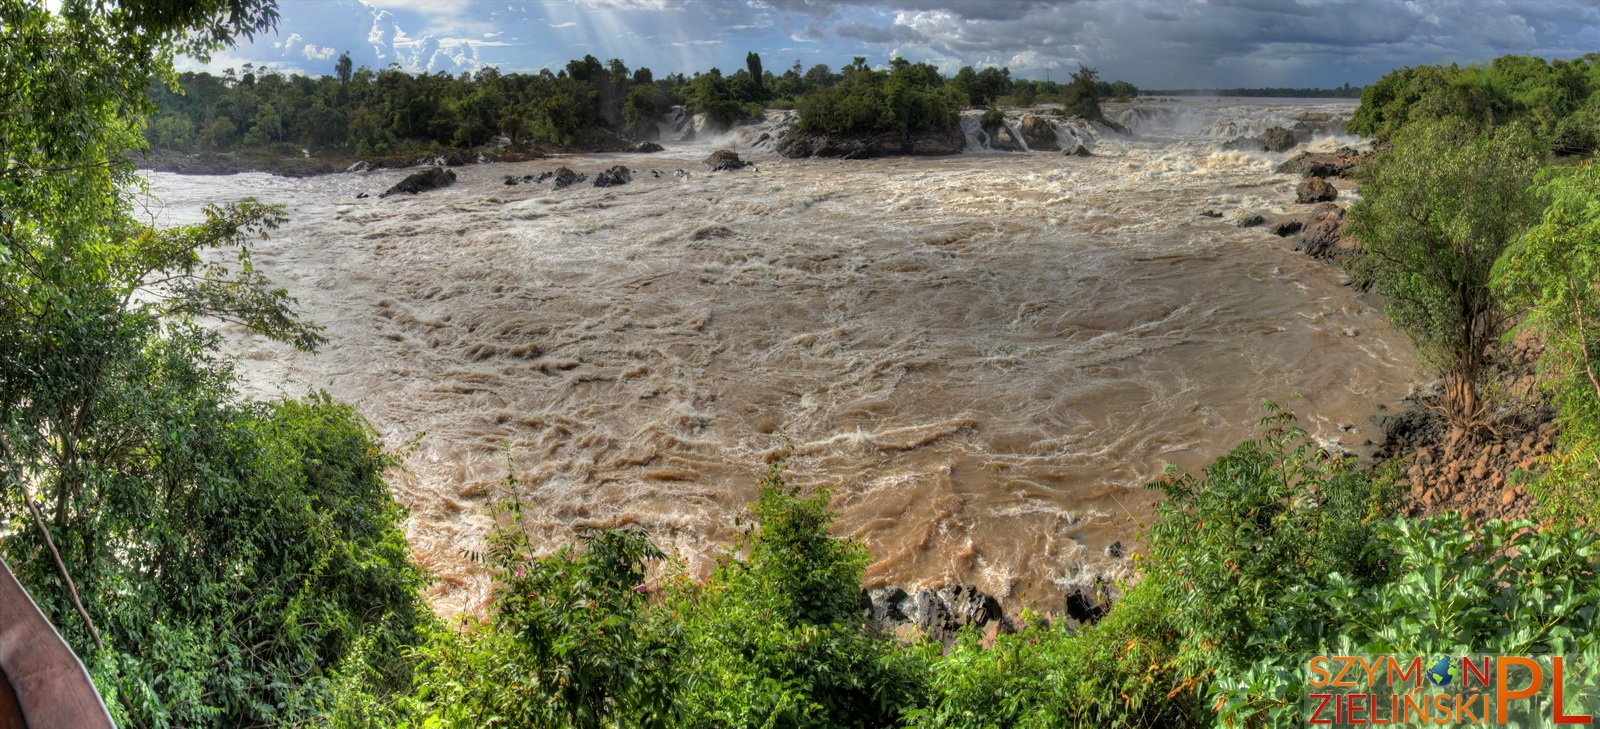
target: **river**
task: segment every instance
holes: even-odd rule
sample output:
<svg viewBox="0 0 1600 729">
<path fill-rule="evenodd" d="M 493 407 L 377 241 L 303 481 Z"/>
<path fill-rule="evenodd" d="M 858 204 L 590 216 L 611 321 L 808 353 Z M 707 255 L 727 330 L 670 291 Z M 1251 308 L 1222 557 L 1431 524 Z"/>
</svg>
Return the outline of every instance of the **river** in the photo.
<svg viewBox="0 0 1600 729">
<path fill-rule="evenodd" d="M 641 526 L 697 569 L 736 539 L 770 458 L 787 450 L 789 483 L 830 489 L 837 531 L 869 547 L 868 586 L 973 584 L 1011 604 L 1058 609 L 1063 590 L 1096 576 L 1121 577 L 1130 568 L 1111 545 L 1133 546 L 1156 498 L 1143 484 L 1170 463 L 1195 470 L 1254 432 L 1264 397 L 1293 408 L 1316 438 L 1358 452 L 1380 436 L 1370 417 L 1416 387 L 1416 354 L 1369 299 L 1343 285 L 1340 270 L 1292 251 L 1292 240 L 1233 224 L 1236 216 L 1290 209 L 1296 178 L 1273 171 L 1284 155 L 1217 151 L 1224 137 L 1287 121 L 1306 110 L 1349 116 L 1351 103 L 1208 101 L 1114 108 L 1138 135 L 1096 134 L 1093 157 L 979 151 L 935 159 L 787 160 L 752 146 L 735 146 L 757 168 L 712 174 L 698 164 L 717 142 L 671 143 L 657 155 L 597 155 L 457 168 L 460 183 L 437 192 L 377 199 L 405 170 L 293 180 L 254 173 L 212 178 L 150 173 L 149 219 L 162 224 L 196 220 L 202 205 L 252 196 L 288 207 L 289 222 L 257 247 L 256 263 L 295 297 L 306 317 L 326 327 L 327 346 L 310 356 L 224 326 L 252 394 L 300 394 L 317 387 L 356 404 L 405 459 L 392 480 L 419 563 L 439 577 L 429 597 L 447 615 L 482 605 L 487 579 L 463 554 L 483 544 L 491 499 L 514 497 L 531 504 L 526 523 L 540 545 L 569 541 L 576 525 Z M 635 169 L 633 184 L 612 188 L 503 185 L 504 178 L 567 166 L 592 177 L 615 163 Z"/>
</svg>

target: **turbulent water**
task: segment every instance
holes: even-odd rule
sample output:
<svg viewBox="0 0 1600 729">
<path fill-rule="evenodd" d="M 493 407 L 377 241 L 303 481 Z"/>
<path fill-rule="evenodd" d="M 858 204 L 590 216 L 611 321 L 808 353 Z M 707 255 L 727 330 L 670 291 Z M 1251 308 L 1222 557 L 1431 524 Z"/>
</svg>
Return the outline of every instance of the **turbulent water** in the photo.
<svg viewBox="0 0 1600 729">
<path fill-rule="evenodd" d="M 1254 431 L 1264 396 L 1291 406 L 1318 438 L 1358 450 L 1377 434 L 1369 416 L 1410 390 L 1416 355 L 1334 268 L 1292 251 L 1290 241 L 1234 225 L 1232 216 L 1286 209 L 1296 179 L 1272 172 L 1277 156 L 1215 151 L 1229 132 L 1286 123 L 1305 110 L 1349 115 L 1350 104 L 1185 103 L 1114 108 L 1136 137 L 1097 132 L 1093 157 L 990 153 L 864 161 L 789 160 L 746 146 L 758 169 L 710 173 L 698 164 L 715 143 L 671 144 L 659 155 L 601 155 L 460 168 L 457 186 L 415 196 L 377 198 L 404 170 L 292 180 L 253 173 L 219 178 L 150 174 L 155 221 L 192 221 L 203 204 L 252 196 L 288 206 L 290 222 L 259 247 L 257 263 L 295 296 L 308 317 L 326 326 L 327 346 L 313 357 L 232 330 L 228 333 L 256 393 L 323 388 L 358 405 L 393 446 L 410 448 L 393 487 L 413 516 L 407 527 L 421 563 L 441 577 L 432 597 L 445 612 L 475 608 L 485 595 L 485 578 L 464 556 L 489 530 L 488 503 L 509 493 L 534 505 L 529 526 L 543 544 L 567 540 L 577 525 L 639 525 L 698 564 L 735 539 L 770 457 L 789 448 L 789 482 L 830 488 L 839 531 L 870 547 L 869 584 L 974 584 L 1012 603 L 1055 609 L 1065 586 L 1127 567 L 1106 550 L 1116 541 L 1131 545 L 1154 500 L 1142 485 L 1170 462 L 1196 469 Z M 503 178 L 566 166 L 590 175 L 616 163 L 636 169 L 633 184 L 612 188 L 503 185 Z"/>
</svg>

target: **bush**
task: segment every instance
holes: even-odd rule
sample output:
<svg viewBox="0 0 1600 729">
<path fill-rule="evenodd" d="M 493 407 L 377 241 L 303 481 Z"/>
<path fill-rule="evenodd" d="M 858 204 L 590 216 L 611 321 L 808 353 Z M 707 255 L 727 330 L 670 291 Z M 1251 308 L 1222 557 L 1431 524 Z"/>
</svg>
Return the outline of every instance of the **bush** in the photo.
<svg viewBox="0 0 1600 729">
<path fill-rule="evenodd" d="M 687 727 L 761 727 L 896 726 L 902 712 L 915 706 L 924 693 L 925 667 L 921 653 L 905 650 L 888 637 L 864 632 L 860 583 L 867 556 L 860 545 L 830 537 L 827 530 L 832 520 L 823 492 L 804 499 L 781 482 L 781 465 L 774 465 L 754 507 L 757 525 L 745 538 L 746 560 L 725 559 L 705 585 L 680 584 L 674 608 L 683 616 L 687 664 L 694 667 L 682 702 Z"/>
<path fill-rule="evenodd" d="M 1444 378 L 1444 406 L 1452 427 L 1475 436 L 1486 424 L 1488 407 L 1477 395 L 1488 347 L 1506 330 L 1509 314 L 1489 284 L 1492 266 L 1509 244 L 1536 220 L 1541 201 L 1528 188 L 1544 154 L 1526 130 L 1516 126 L 1480 133 L 1464 122 L 1452 121 L 1411 126 L 1398 135 L 1393 149 L 1378 156 L 1366 167 L 1361 199 L 1350 207 L 1347 230 L 1365 249 L 1353 268 L 1358 280 L 1371 284 L 1385 297 L 1388 318 L 1409 335 Z"/>
<path fill-rule="evenodd" d="M 1541 195 L 1551 200 L 1540 222 L 1508 248 L 1495 267 L 1495 290 L 1528 312 L 1519 330 L 1538 336 L 1545 344 L 1539 362 L 1542 383 L 1558 410 L 1562 448 L 1541 463 L 1542 473 L 1531 483 L 1543 512 L 1561 526 L 1595 528 L 1595 510 L 1600 501 L 1600 426 L 1600 296 L 1593 283 L 1600 278 L 1600 166 L 1587 164 L 1571 169 L 1551 169 L 1542 176 Z"/>
</svg>

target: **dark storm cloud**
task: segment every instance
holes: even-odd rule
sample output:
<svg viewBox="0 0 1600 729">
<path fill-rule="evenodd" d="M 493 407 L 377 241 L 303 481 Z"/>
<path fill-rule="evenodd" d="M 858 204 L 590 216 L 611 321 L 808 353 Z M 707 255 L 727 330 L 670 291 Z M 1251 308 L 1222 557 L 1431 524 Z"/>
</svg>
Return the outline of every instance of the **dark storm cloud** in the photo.
<svg viewBox="0 0 1600 729">
<path fill-rule="evenodd" d="M 1129 79 L 1146 86 L 1243 85 L 1337 85 L 1344 82 L 1366 83 L 1394 67 L 1429 63 L 1480 62 L 1511 52 L 1567 57 L 1600 50 L 1600 0 L 1122 0 L 1077 0 L 1070 2 L 1023 0 L 766 0 L 750 4 L 778 13 L 809 17 L 812 30 L 948 67 L 962 64 L 1009 65 L 1016 75 L 1033 76 L 1082 63 L 1100 68 L 1103 76 Z"/>
</svg>

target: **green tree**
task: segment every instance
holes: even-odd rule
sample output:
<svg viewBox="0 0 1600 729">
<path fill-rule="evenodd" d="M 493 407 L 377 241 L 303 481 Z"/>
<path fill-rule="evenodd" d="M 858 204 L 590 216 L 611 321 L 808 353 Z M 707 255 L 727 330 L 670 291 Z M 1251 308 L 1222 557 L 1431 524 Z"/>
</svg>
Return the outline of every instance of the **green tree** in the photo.
<svg viewBox="0 0 1600 729">
<path fill-rule="evenodd" d="M 1534 482 L 1541 508 L 1560 524 L 1595 526 L 1595 511 L 1600 502 L 1600 288 L 1600 166 L 1585 164 L 1574 169 L 1555 169 L 1543 177 L 1542 192 L 1550 201 L 1540 221 L 1505 252 L 1495 269 L 1497 291 L 1526 314 L 1520 329 L 1537 334 L 1545 342 L 1540 365 L 1559 413 L 1563 449 L 1546 459 L 1541 477 Z"/>
<path fill-rule="evenodd" d="M 1363 183 L 1363 198 L 1350 207 L 1348 230 L 1362 245 L 1364 253 L 1353 268 L 1358 280 L 1372 284 L 1385 298 L 1388 317 L 1412 338 L 1444 379 L 1443 408 L 1452 427 L 1475 436 L 1486 423 L 1488 408 L 1478 394 L 1488 348 L 1505 330 L 1508 323 L 1505 305 L 1489 286 L 1492 266 L 1509 244 L 1537 219 L 1540 198 L 1528 188 L 1544 157 L 1535 140 L 1520 126 L 1480 133 L 1464 122 L 1448 121 L 1411 126 L 1396 136 L 1394 148 L 1373 160 Z"/>
<path fill-rule="evenodd" d="M 0 546 L 63 635 L 84 659 L 117 719 L 128 725 L 231 726 L 308 721 L 326 671 L 363 633 L 385 648 L 374 670 L 393 676 L 399 641 L 420 616 L 416 572 L 397 526 L 402 516 L 379 475 L 388 463 L 371 432 L 350 410 L 322 401 L 260 405 L 241 401 L 216 353 L 217 336 L 196 323 L 200 316 L 219 318 L 309 350 L 321 341 L 316 328 L 295 318 L 291 299 L 251 265 L 250 246 L 282 220 L 282 210 L 250 201 L 207 208 L 200 223 L 158 231 L 133 217 L 140 184 L 127 153 L 141 146 L 151 78 L 170 85 L 175 51 L 204 55 L 221 43 L 271 27 L 272 4 L 247 0 L 114 4 L 68 0 L 54 13 L 44 3 L 0 2 L 0 159 L 0 364 L 0 520 L 15 527 L 0 532 Z M 276 93 L 282 84 L 266 73 L 260 89 Z"/>
</svg>

